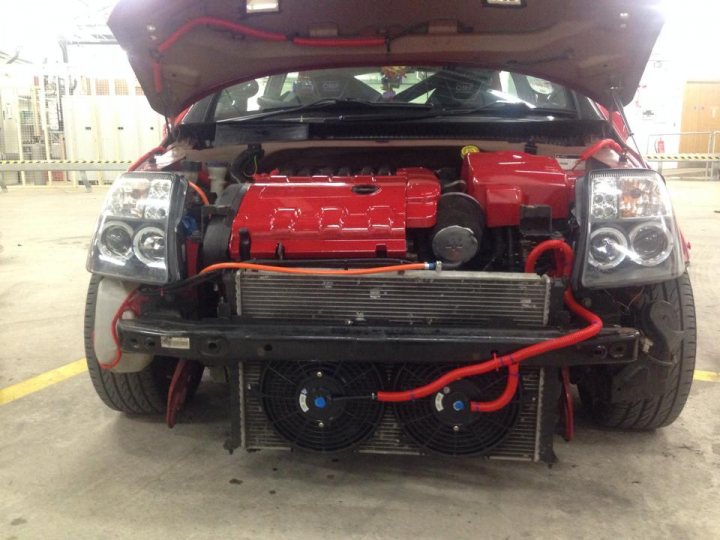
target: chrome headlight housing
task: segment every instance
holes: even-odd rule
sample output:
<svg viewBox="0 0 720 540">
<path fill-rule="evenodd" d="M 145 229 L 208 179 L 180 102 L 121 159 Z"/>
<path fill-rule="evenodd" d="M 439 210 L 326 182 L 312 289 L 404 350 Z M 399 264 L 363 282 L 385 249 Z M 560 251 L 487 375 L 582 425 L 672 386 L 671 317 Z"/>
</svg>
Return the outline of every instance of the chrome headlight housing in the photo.
<svg viewBox="0 0 720 540">
<path fill-rule="evenodd" d="M 581 229 L 574 272 L 575 284 L 587 288 L 608 288 L 650 284 L 676 278 L 686 271 L 679 234 L 665 180 L 657 172 L 649 170 L 610 169 L 590 172 L 577 186 L 576 212 Z"/>
<path fill-rule="evenodd" d="M 114 182 L 106 196 L 87 258 L 87 268 L 90 272 L 146 284 L 164 284 L 180 278 L 178 229 L 183 212 L 187 183 L 184 179 L 171 173 L 155 172 L 122 173 Z"/>
</svg>

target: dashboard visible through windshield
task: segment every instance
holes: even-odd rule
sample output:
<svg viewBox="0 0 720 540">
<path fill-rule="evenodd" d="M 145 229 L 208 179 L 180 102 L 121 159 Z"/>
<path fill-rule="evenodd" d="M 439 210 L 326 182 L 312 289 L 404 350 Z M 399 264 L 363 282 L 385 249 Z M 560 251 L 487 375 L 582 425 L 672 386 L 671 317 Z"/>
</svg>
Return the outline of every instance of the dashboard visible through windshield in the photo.
<svg viewBox="0 0 720 540">
<path fill-rule="evenodd" d="M 458 68 L 447 69 L 398 66 L 367 68 L 343 68 L 285 73 L 249 81 L 229 87 L 216 94 L 213 121 L 222 121 L 251 117 L 261 112 L 311 106 L 315 103 L 334 101 L 362 104 L 386 104 L 390 107 L 427 108 L 446 110 L 476 110 L 498 104 L 520 104 L 531 113 L 534 108 L 569 113 L 575 112 L 577 107 L 573 93 L 562 86 L 536 77 L 504 71 L 482 69 Z"/>
</svg>

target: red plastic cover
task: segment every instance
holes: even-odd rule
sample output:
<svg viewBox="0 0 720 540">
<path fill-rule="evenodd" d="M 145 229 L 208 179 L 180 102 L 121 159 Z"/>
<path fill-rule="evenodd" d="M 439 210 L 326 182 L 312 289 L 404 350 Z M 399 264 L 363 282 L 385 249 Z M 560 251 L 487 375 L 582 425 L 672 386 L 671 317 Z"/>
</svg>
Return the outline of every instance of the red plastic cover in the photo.
<svg viewBox="0 0 720 540">
<path fill-rule="evenodd" d="M 240 259 L 240 230 L 247 230 L 250 238 L 250 255 L 254 258 L 274 258 L 280 246 L 286 258 L 341 257 L 403 257 L 407 254 L 406 233 L 407 228 L 426 228 L 434 226 L 440 189 L 439 181 L 432 171 L 422 168 L 399 169 L 394 176 L 362 176 L 332 177 L 328 176 L 290 177 L 275 174 L 257 175 L 245 196 L 233 223 L 230 250 L 231 258 Z"/>
<path fill-rule="evenodd" d="M 488 227 L 519 226 L 521 205 L 550 205 L 553 219 L 567 218 L 571 202 L 574 195 L 574 184 L 553 157 L 531 155 L 523 152 L 477 152 L 468 154 L 465 159 L 462 176 L 467 183 L 467 193 L 477 199 L 485 210 Z"/>
</svg>

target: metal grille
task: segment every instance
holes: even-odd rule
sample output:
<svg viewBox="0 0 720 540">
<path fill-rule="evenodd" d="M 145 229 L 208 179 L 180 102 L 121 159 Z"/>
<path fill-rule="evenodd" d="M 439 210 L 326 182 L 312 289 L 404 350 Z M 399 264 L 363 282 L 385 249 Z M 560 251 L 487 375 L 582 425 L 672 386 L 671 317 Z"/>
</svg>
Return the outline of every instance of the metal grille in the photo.
<svg viewBox="0 0 720 540">
<path fill-rule="evenodd" d="M 544 373 L 540 368 L 525 368 L 521 371 L 523 395 L 523 403 L 517 425 L 502 444 L 493 450 L 488 457 L 494 459 L 531 461 L 538 461 L 538 439 L 539 431 L 538 424 Z M 245 362 L 243 366 L 243 389 L 242 412 L 243 446 L 248 450 L 271 449 L 290 449 L 288 443 L 275 432 L 264 415 L 260 401 L 249 389 L 259 387 L 262 366 L 262 362 Z M 406 439 L 395 419 L 391 407 L 387 407 L 381 423 L 372 438 L 358 447 L 357 451 L 361 453 L 418 455 L 422 453 L 412 442 Z"/>
<path fill-rule="evenodd" d="M 515 273 L 459 272 L 451 271 L 441 273 L 427 271 L 365 276 L 311 276 L 241 271 L 236 274 L 238 314 L 253 319 L 266 319 L 345 324 L 382 323 L 409 325 L 476 326 L 507 326 L 537 327 L 546 325 L 551 281 L 549 277 Z"/>
</svg>

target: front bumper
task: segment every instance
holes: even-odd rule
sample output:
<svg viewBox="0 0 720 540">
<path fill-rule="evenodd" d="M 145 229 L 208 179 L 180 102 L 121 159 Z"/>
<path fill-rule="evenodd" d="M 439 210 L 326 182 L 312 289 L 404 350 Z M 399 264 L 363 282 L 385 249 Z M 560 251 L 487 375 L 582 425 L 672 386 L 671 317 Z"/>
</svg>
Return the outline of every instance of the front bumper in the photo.
<svg viewBox="0 0 720 540">
<path fill-rule="evenodd" d="M 252 360 L 387 362 L 429 362 L 474 363 L 490 358 L 494 354 L 502 355 L 535 343 L 560 336 L 568 332 L 556 328 L 528 329 L 504 329 L 437 327 L 422 327 L 332 326 L 291 324 L 281 321 L 265 321 L 261 324 L 219 319 L 192 321 L 173 319 L 142 317 L 118 321 L 118 332 L 121 350 L 125 352 L 139 352 L 187 358 L 211 366 L 231 365 Z M 530 359 L 523 364 L 530 366 L 562 366 L 630 363 L 637 359 L 641 334 L 634 328 L 611 327 L 603 329 L 598 336 L 581 344 Z"/>
</svg>

